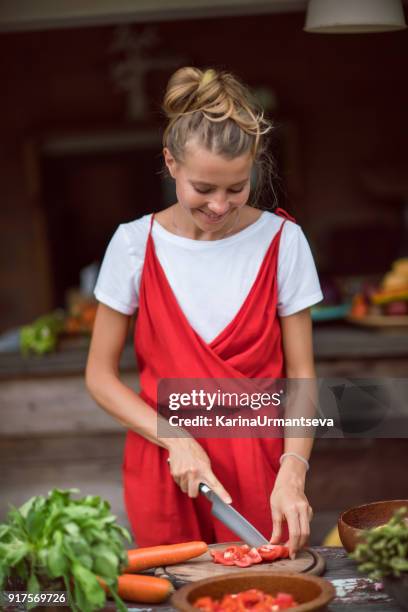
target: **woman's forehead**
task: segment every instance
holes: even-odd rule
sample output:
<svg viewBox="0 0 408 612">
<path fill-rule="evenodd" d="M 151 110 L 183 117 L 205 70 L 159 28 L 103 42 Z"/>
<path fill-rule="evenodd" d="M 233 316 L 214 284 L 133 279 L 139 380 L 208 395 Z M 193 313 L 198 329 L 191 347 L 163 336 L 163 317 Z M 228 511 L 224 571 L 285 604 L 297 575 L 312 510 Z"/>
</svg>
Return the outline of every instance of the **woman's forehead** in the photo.
<svg viewBox="0 0 408 612">
<path fill-rule="evenodd" d="M 231 159 L 219 154 L 210 151 L 204 147 L 195 143 L 186 143 L 183 165 L 187 174 L 190 179 L 211 184 L 226 183 L 239 183 L 249 178 L 253 160 L 250 152 Z"/>
</svg>

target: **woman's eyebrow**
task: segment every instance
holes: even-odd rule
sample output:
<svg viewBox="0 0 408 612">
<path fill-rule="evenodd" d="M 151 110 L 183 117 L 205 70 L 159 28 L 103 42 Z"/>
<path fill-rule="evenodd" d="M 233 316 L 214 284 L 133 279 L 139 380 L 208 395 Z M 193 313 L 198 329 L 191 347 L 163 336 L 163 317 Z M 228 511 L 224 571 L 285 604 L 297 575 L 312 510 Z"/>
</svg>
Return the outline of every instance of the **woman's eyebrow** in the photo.
<svg viewBox="0 0 408 612">
<path fill-rule="evenodd" d="M 211 184 L 205 182 L 199 181 L 189 180 L 190 184 L 204 188 L 214 188 L 218 186 Z M 241 186 L 249 180 L 249 177 L 229 186 L 233 188 Z"/>
</svg>

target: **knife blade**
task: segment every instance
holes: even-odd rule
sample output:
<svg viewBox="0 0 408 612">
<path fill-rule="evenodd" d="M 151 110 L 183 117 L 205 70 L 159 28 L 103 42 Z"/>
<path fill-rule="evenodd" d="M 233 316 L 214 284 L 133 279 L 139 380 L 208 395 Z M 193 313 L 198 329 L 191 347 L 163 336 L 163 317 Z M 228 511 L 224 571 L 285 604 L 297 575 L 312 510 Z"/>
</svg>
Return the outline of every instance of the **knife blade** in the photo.
<svg viewBox="0 0 408 612">
<path fill-rule="evenodd" d="M 230 504 L 226 504 L 209 486 L 204 483 L 200 483 L 199 490 L 212 504 L 211 514 L 217 518 L 243 541 L 252 547 L 259 547 L 265 544 L 269 544 L 269 541 L 246 519 L 236 510 Z"/>
</svg>

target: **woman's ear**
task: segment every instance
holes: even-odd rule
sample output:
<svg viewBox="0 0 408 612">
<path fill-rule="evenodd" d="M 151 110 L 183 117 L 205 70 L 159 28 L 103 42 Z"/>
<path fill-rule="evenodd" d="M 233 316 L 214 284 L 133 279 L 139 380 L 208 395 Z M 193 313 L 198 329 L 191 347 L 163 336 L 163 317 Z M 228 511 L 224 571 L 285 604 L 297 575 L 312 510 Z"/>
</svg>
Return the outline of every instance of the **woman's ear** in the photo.
<svg viewBox="0 0 408 612">
<path fill-rule="evenodd" d="M 163 150 L 163 154 L 165 163 L 168 170 L 170 174 L 173 179 L 175 178 L 175 171 L 177 166 L 177 162 L 176 161 L 167 147 L 166 146 Z"/>
</svg>

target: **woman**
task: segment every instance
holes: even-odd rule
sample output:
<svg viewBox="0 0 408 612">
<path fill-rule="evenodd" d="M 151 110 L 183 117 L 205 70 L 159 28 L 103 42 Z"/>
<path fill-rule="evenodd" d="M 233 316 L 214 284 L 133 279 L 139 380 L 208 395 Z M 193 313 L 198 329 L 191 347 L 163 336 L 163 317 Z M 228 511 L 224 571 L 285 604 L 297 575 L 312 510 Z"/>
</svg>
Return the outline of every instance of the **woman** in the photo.
<svg viewBox="0 0 408 612">
<path fill-rule="evenodd" d="M 258 188 L 262 188 L 265 148 L 264 136 L 271 126 L 255 106 L 245 86 L 229 73 L 183 67 L 174 73 L 168 84 L 163 106 L 169 120 L 163 139 L 165 164 L 176 185 L 177 202 L 161 212 L 119 226 L 106 252 L 95 291 L 99 304 L 86 372 L 87 388 L 98 403 L 128 429 L 123 468 L 126 507 L 137 544 L 143 546 L 199 539 L 209 542 L 231 541 L 236 537 L 210 514 L 208 501 L 198 494 L 198 483 L 205 482 L 230 503 L 275 544 L 288 538 L 291 558 L 306 543 L 312 512 L 303 489 L 312 439 L 195 439 L 191 437 L 157 437 L 157 385 L 159 378 L 315 378 L 309 306 L 323 299 L 312 256 L 302 230 L 286 216 L 256 209 L 250 183 L 251 171 L 257 169 Z M 118 364 L 128 331 L 129 320 L 138 308 L 135 326 L 135 350 L 139 368 L 141 391 L 139 395 L 119 381 Z"/>
</svg>

